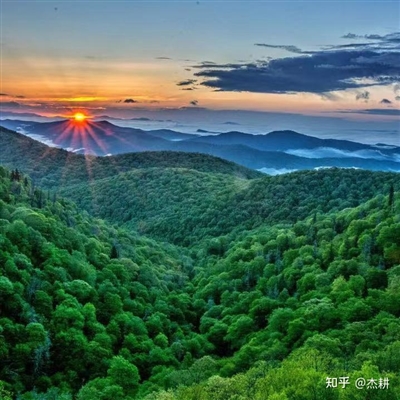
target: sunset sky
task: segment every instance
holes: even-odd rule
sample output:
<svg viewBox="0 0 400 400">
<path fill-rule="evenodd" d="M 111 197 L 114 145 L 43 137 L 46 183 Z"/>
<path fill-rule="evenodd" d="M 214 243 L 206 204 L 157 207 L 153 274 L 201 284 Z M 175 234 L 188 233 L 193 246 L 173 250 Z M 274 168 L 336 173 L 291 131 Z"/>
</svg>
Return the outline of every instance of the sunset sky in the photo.
<svg viewBox="0 0 400 400">
<path fill-rule="evenodd" d="M 136 116 L 152 110 L 192 108 L 218 110 L 248 110 L 381 121 L 398 119 L 400 100 L 400 7 L 398 1 L 206 1 L 92 1 L 2 0 L 1 5 L 1 107 L 2 111 L 31 112 L 47 115 L 66 115 L 79 109 L 93 115 Z"/>
</svg>

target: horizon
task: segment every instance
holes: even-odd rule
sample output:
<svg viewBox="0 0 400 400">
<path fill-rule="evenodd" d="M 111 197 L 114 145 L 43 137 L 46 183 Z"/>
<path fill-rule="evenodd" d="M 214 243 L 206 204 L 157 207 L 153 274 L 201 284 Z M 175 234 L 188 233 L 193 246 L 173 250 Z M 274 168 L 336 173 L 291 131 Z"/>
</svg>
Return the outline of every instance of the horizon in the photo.
<svg viewBox="0 0 400 400">
<path fill-rule="evenodd" d="M 274 130 L 293 129 L 298 124 L 310 134 L 328 123 L 330 127 L 321 135 L 337 136 L 339 130 L 352 130 L 348 140 L 360 140 L 365 131 L 369 138 L 378 131 L 390 131 L 389 137 L 399 134 L 400 98 L 400 32 L 398 28 L 398 3 L 389 1 L 377 4 L 366 1 L 342 3 L 299 1 L 251 3 L 225 1 L 137 2 L 109 2 L 91 1 L 79 2 L 79 9 L 76 1 L 5 1 L 1 2 L 1 115 L 9 113 L 32 113 L 47 117 L 68 117 L 79 111 L 91 116 L 108 115 L 114 118 L 176 119 L 177 123 L 192 123 L 203 129 L 202 120 L 216 125 L 228 122 L 244 126 L 253 131 L 269 126 Z M 375 16 L 379 13 L 385 23 L 378 23 Z M 246 25 L 246 31 L 236 28 Z"/>
</svg>

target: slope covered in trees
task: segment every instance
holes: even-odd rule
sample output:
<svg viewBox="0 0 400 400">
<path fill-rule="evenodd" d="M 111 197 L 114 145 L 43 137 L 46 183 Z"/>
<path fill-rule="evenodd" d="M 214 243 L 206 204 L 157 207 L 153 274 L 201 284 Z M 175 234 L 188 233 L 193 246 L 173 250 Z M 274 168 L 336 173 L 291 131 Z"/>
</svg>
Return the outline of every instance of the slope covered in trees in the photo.
<svg viewBox="0 0 400 400">
<path fill-rule="evenodd" d="M 218 173 L 237 176 L 245 179 L 249 179 L 264 176 L 259 172 L 248 169 L 232 162 L 204 154 L 175 152 L 166 151 L 135 153 L 104 157 L 85 156 L 68 152 L 62 149 L 49 147 L 37 141 L 23 135 L 4 128 L 0 126 L 0 164 L 13 169 L 18 168 L 31 177 L 36 184 L 44 188 L 49 188 L 53 189 L 74 184 L 87 184 L 95 180 L 110 177 L 114 177 L 120 173 L 143 168 L 171 168 L 175 167 L 192 169 L 203 172 Z"/>
<path fill-rule="evenodd" d="M 46 146 L 20 134 L 2 128 L 0 135 L 0 162 L 11 168 L 18 168 L 31 177 L 36 185 L 71 199 L 84 209 L 97 216 L 155 238 L 186 246 L 208 238 L 227 234 L 233 230 L 239 231 L 251 229 L 264 224 L 292 223 L 315 212 L 328 212 L 356 206 L 378 194 L 387 194 L 390 186 L 400 187 L 400 175 L 395 173 L 336 169 L 338 168 L 299 172 L 273 177 L 267 176 L 218 158 L 200 154 L 165 152 L 136 153 L 109 157 L 86 157 Z"/>
<path fill-rule="evenodd" d="M 50 398 L 60 398 L 62 391 L 75 393 L 86 383 L 100 377 L 106 379 L 110 395 L 120 399 L 132 397 L 138 389 L 139 377 L 145 380 L 164 357 L 166 365 L 178 365 L 174 350 L 167 348 L 168 336 L 177 340 L 188 333 L 187 340 L 192 340 L 184 304 L 188 302 L 188 295 L 181 292 L 186 280 L 184 270 L 187 260 L 171 247 L 162 247 L 153 241 L 110 227 L 79 212 L 70 202 L 47 199 L 46 193 L 32 187 L 27 178 L 0 168 L 0 263 L 1 267 L 0 286 L 0 348 L 1 358 L 0 379 L 9 383 L 8 390 L 15 394 L 35 390 L 41 392 L 51 390 Z M 130 381 L 121 382 L 120 374 L 128 374 Z M 33 398 L 27 395 L 21 398 Z"/>
<path fill-rule="evenodd" d="M 190 245 L 208 238 L 225 235 L 233 231 L 239 232 L 267 224 L 286 223 L 291 224 L 314 213 L 336 211 L 349 207 L 354 207 L 378 194 L 389 194 L 390 184 L 400 188 L 400 175 L 395 173 L 334 169 L 324 169 L 316 171 L 303 171 L 274 177 L 268 176 L 250 180 L 237 177 L 186 169 L 168 168 L 163 169 L 153 168 L 132 171 L 112 178 L 92 181 L 90 185 L 80 184 L 61 188 L 60 193 L 76 201 L 79 206 L 98 216 L 148 235 L 180 245 Z"/>
<path fill-rule="evenodd" d="M 165 399 L 366 399 L 367 390 L 355 390 L 354 379 L 389 378 L 389 389 L 369 390 L 367 398 L 395 400 L 399 392 L 400 346 L 400 198 L 387 179 L 379 188 L 383 192 L 353 209 L 350 197 L 336 200 L 337 204 L 326 212 L 315 203 L 304 218 L 290 224 L 263 224 L 251 230 L 232 230 L 223 236 L 200 240 L 190 253 L 169 245 L 161 245 L 154 241 L 109 225 L 80 211 L 72 203 L 32 187 L 29 177 L 0 168 L 0 181 L 0 394 L 3 398 L 80 400 Z M 326 389 L 326 377 L 350 377 L 351 385 L 343 389 Z M 339 174 L 352 194 L 348 173 L 357 171 L 332 171 Z M 359 193 L 367 195 L 359 179 Z M 378 179 L 364 182 L 378 185 Z M 304 193 L 313 187 L 304 184 Z"/>
</svg>

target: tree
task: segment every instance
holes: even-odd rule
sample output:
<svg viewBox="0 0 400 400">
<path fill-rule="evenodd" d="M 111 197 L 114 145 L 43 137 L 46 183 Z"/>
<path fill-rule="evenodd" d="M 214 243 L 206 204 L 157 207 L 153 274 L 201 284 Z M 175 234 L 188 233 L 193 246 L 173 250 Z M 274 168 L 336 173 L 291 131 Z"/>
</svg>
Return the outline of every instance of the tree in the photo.
<svg viewBox="0 0 400 400">
<path fill-rule="evenodd" d="M 137 367 L 122 357 L 120 356 L 115 356 L 111 361 L 110 367 L 108 371 L 108 376 L 113 384 L 115 384 L 123 388 L 124 392 L 132 397 L 137 391 L 140 377 Z"/>
<path fill-rule="evenodd" d="M 392 182 L 389 189 L 388 203 L 388 207 L 391 212 L 393 210 L 394 200 L 394 187 Z"/>
<path fill-rule="evenodd" d="M 119 258 L 119 254 L 117 248 L 115 244 L 113 244 L 111 249 L 110 258 L 111 259 L 115 259 Z"/>
</svg>

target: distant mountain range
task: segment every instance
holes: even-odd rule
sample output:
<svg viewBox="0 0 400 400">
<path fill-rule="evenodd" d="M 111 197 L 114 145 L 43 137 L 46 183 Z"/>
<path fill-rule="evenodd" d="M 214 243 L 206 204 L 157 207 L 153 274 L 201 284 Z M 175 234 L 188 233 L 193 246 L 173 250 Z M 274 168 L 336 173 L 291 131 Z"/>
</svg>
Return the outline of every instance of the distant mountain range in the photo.
<svg viewBox="0 0 400 400">
<path fill-rule="evenodd" d="M 101 156 L 134 152 L 153 151 L 179 151 L 193 153 L 201 153 L 220 157 L 250 168 L 265 171 L 283 172 L 293 170 L 311 169 L 319 167 L 338 167 L 388 171 L 400 171 L 400 147 L 382 144 L 370 145 L 344 140 L 318 138 L 291 131 L 274 131 L 267 134 L 254 135 L 236 131 L 208 135 L 206 131 L 199 129 L 197 134 L 188 134 L 165 129 L 147 131 L 135 128 L 118 126 L 106 120 L 88 120 L 80 123 L 70 120 L 50 122 L 39 122 L 5 119 L 0 122 L 1 126 L 75 153 L 97 155 Z"/>
<path fill-rule="evenodd" d="M 18 168 L 26 173 L 39 184 L 44 187 L 55 187 L 85 182 L 95 179 L 102 179 L 108 177 L 115 177 L 120 174 L 133 170 L 147 168 L 175 168 L 188 169 L 203 172 L 236 176 L 242 178 L 249 179 L 264 176 L 259 172 L 220 158 L 204 154 L 166 151 L 128 153 L 105 157 L 99 157 L 72 153 L 60 148 L 50 147 L 25 135 L 0 127 L 0 164 L 10 168 Z"/>
</svg>

